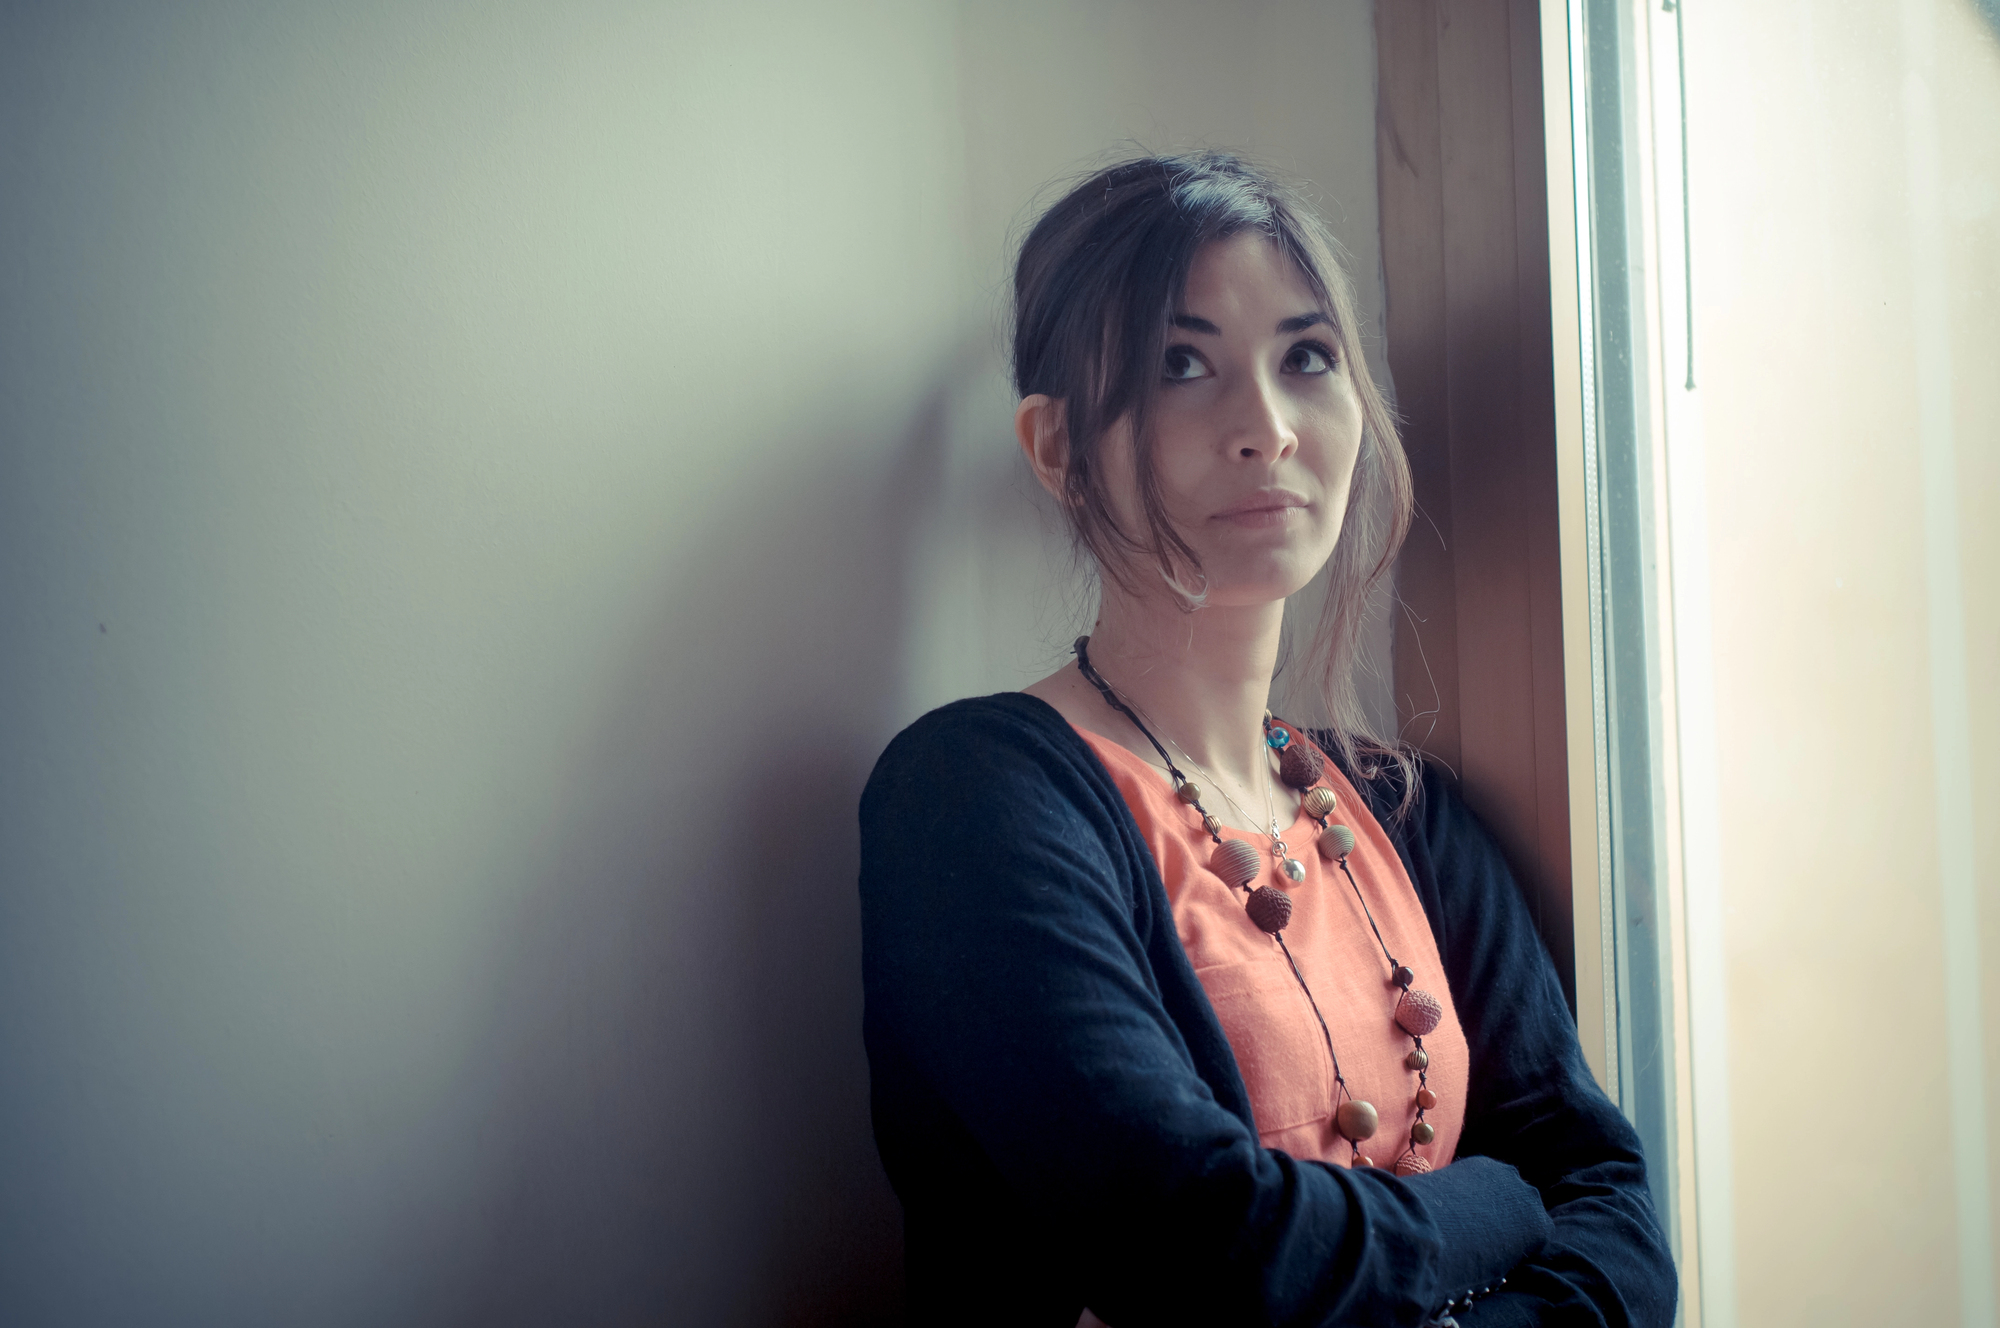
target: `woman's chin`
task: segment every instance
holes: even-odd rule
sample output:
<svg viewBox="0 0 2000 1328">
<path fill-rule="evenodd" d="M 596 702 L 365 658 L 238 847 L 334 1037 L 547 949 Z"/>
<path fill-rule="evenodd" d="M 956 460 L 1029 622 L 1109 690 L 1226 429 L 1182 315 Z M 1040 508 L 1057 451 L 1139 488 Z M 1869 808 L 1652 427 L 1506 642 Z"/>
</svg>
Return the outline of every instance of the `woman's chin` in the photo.
<svg viewBox="0 0 2000 1328">
<path fill-rule="evenodd" d="M 1212 532 L 1213 537 L 1198 542 L 1195 549 L 1209 578 L 1211 603 L 1219 597 L 1247 603 L 1287 598 L 1308 584 L 1329 561 L 1338 538 L 1338 528 L 1327 530 L 1295 518 L 1288 528 L 1236 529 Z"/>
<path fill-rule="evenodd" d="M 1323 564 L 1301 560 L 1287 565 L 1222 569 L 1210 574 L 1205 608 L 1247 608 L 1283 601 L 1306 587 Z"/>
</svg>

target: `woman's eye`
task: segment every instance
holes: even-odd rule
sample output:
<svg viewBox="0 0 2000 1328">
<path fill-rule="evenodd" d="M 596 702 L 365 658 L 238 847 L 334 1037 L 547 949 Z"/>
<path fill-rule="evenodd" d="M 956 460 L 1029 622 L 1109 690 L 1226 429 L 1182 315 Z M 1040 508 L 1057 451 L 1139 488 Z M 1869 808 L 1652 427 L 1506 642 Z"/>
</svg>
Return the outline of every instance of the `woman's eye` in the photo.
<svg viewBox="0 0 2000 1328">
<path fill-rule="evenodd" d="M 1190 347 L 1174 347 L 1167 351 L 1164 358 L 1163 375 L 1168 381 L 1189 381 L 1209 376 L 1210 372 L 1207 365 Z"/>
<path fill-rule="evenodd" d="M 1316 374 L 1329 372 L 1333 366 L 1333 357 L 1329 348 L 1313 343 L 1295 345 L 1288 353 L 1281 367 L 1288 373 Z"/>
</svg>

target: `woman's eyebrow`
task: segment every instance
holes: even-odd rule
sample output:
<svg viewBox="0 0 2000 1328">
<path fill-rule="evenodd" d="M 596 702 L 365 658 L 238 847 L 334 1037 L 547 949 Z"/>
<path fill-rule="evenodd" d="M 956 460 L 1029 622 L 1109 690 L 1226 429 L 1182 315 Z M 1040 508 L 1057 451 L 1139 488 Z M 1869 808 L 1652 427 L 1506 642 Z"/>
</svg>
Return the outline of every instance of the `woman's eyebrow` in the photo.
<svg viewBox="0 0 2000 1328">
<path fill-rule="evenodd" d="M 1316 325 L 1324 324 L 1331 325 L 1331 319 L 1323 312 L 1316 311 L 1282 320 L 1276 325 L 1275 335 L 1285 335 L 1298 332 Z M 1222 335 L 1219 327 L 1208 320 L 1189 314 L 1176 314 L 1170 320 L 1171 326 L 1206 335 Z"/>
</svg>

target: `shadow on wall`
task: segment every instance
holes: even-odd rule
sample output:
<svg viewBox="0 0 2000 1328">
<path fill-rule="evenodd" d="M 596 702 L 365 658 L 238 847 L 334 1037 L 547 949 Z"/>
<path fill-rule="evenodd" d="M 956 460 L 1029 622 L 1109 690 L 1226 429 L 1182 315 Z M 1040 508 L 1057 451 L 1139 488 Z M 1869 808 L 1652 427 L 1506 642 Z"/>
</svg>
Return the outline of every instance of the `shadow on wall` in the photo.
<svg viewBox="0 0 2000 1328">
<path fill-rule="evenodd" d="M 751 509 L 711 513 L 696 562 L 661 570 L 659 608 L 589 760 L 574 773 L 570 828 L 524 907 L 477 1063 L 493 1066 L 481 1240 L 446 1317 L 464 1323 L 877 1323 L 901 1318 L 901 1217 L 870 1138 L 861 1021 L 857 806 L 865 776 L 899 716 L 915 520 L 939 486 L 954 375 L 929 396 L 897 449 L 822 423 L 815 468 L 761 480 Z M 886 455 L 881 470 L 842 459 Z"/>
</svg>

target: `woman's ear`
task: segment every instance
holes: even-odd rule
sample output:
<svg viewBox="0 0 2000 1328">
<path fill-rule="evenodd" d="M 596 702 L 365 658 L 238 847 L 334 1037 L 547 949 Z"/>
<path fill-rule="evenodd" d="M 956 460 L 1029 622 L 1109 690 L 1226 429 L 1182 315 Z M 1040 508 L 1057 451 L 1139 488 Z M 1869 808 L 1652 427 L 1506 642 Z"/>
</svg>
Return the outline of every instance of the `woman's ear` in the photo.
<svg viewBox="0 0 2000 1328">
<path fill-rule="evenodd" d="M 1065 425 L 1064 402 L 1040 393 L 1024 397 L 1017 408 L 1015 423 L 1017 438 L 1031 468 L 1042 485 L 1060 503 L 1067 503 L 1068 438 Z"/>
</svg>

